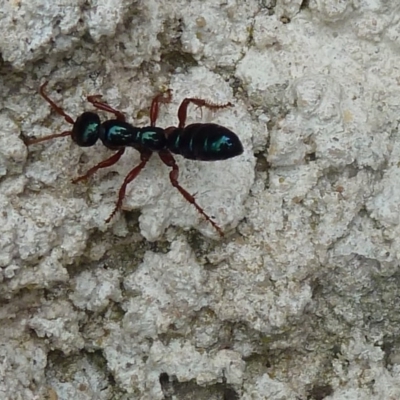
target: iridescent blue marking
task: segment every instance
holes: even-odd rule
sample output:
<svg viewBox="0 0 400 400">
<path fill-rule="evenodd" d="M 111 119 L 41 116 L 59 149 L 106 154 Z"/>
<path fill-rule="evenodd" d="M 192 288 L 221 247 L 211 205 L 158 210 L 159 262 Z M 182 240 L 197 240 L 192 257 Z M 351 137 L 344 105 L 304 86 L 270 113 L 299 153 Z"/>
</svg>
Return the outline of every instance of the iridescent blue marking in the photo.
<svg viewBox="0 0 400 400">
<path fill-rule="evenodd" d="M 182 136 L 178 135 L 175 140 L 175 148 L 179 149 L 179 145 L 181 137 Z"/>
<path fill-rule="evenodd" d="M 204 150 L 207 151 L 208 147 L 208 139 L 206 136 L 204 144 Z"/>
<path fill-rule="evenodd" d="M 141 138 L 143 142 L 154 142 L 155 136 L 156 136 L 156 132 L 152 131 L 141 132 Z"/>
<path fill-rule="evenodd" d="M 117 126 L 113 126 L 109 129 L 108 133 L 109 135 L 109 139 L 112 140 L 112 137 L 124 137 L 127 130 L 125 127 Z"/>
<path fill-rule="evenodd" d="M 88 124 L 85 130 L 84 131 L 83 137 L 84 141 L 86 141 L 95 134 L 97 134 L 99 124 L 94 122 L 89 124 Z"/>
<path fill-rule="evenodd" d="M 218 153 L 222 149 L 220 148 L 225 147 L 229 148 L 232 147 L 233 144 L 232 143 L 231 138 L 230 138 L 226 136 L 222 136 L 222 137 L 213 143 L 211 145 L 211 150 L 214 152 Z"/>
<path fill-rule="evenodd" d="M 153 131 L 144 131 L 146 132 L 141 132 L 140 136 L 140 140 L 143 145 L 151 147 L 158 147 L 161 145 L 160 144 L 164 143 L 164 137 L 160 136 L 159 132 Z"/>
<path fill-rule="evenodd" d="M 193 137 L 191 137 L 189 145 L 189 148 L 192 153 L 193 150 Z"/>
</svg>

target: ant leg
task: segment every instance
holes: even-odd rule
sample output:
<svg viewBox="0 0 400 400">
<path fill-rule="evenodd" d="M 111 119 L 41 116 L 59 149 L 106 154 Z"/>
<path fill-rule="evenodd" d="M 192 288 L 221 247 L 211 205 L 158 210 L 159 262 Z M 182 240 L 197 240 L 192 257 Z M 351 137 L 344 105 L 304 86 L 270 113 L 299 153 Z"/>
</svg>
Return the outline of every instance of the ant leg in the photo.
<svg viewBox="0 0 400 400">
<path fill-rule="evenodd" d="M 123 113 L 111 107 L 111 106 L 104 102 L 100 101 L 102 97 L 102 95 L 90 95 L 92 96 L 87 96 L 87 100 L 95 107 L 98 109 L 114 114 L 117 120 L 124 122 L 125 122 L 126 119 Z"/>
<path fill-rule="evenodd" d="M 126 188 L 128 184 L 134 180 L 145 166 L 148 161 L 152 155 L 152 152 L 148 150 L 143 150 L 140 152 L 141 158 L 141 162 L 133 169 L 129 173 L 125 178 L 124 181 L 119 190 L 118 199 L 114 208 L 112 212 L 105 222 L 109 223 L 114 216 L 121 207 L 126 193 Z"/>
<path fill-rule="evenodd" d="M 187 109 L 189 104 L 192 103 L 198 106 L 199 108 L 204 107 L 214 111 L 220 109 L 226 108 L 232 106 L 232 103 L 229 102 L 225 104 L 219 104 L 213 103 L 207 100 L 195 98 L 185 98 L 182 102 L 178 110 L 179 128 L 184 128 L 185 126 L 187 115 Z"/>
<path fill-rule="evenodd" d="M 66 121 L 67 122 L 73 125 L 75 121 L 69 115 L 65 113 L 63 109 L 56 104 L 55 102 L 51 100 L 45 92 L 45 89 L 48 83 L 48 80 L 40 86 L 39 91 L 40 95 L 48 102 L 53 110 L 61 116 L 63 116 Z M 23 142 L 28 146 L 42 142 L 56 138 L 70 136 L 72 131 L 65 131 L 59 134 L 54 134 L 46 136 L 39 138 L 30 138 L 22 135 Z"/>
<path fill-rule="evenodd" d="M 169 175 L 171 183 L 183 196 L 187 201 L 193 205 L 197 210 L 217 231 L 222 238 L 225 235 L 221 229 L 204 211 L 197 203 L 194 197 L 181 186 L 178 181 L 179 172 L 179 168 L 172 154 L 167 151 L 163 151 L 158 153 L 163 163 L 172 168 Z"/>
<path fill-rule="evenodd" d="M 30 146 L 30 145 L 39 143 L 45 141 L 55 138 L 62 137 L 70 136 L 71 135 L 71 131 L 66 131 L 59 134 L 54 134 L 38 138 L 30 138 L 23 135 L 21 136 L 26 146 Z"/>
<path fill-rule="evenodd" d="M 150 126 L 154 127 L 155 126 L 159 111 L 159 104 L 161 103 L 165 104 L 166 103 L 170 103 L 172 99 L 172 91 L 173 90 L 169 89 L 165 92 L 159 94 L 153 98 L 150 109 Z"/>
<path fill-rule="evenodd" d="M 121 157 L 124 152 L 125 148 L 119 150 L 110 157 L 108 159 L 104 160 L 90 169 L 83 175 L 76 178 L 71 181 L 75 184 L 86 179 L 94 174 L 97 170 L 108 167 L 116 163 Z"/>
<path fill-rule="evenodd" d="M 48 83 L 48 81 L 45 82 L 45 83 L 40 86 L 39 92 L 42 97 L 50 104 L 54 111 L 55 111 L 60 115 L 64 117 L 66 121 L 67 122 L 73 125 L 74 121 L 69 115 L 64 112 L 64 110 L 52 101 L 45 92 L 44 90 L 46 87 Z"/>
</svg>

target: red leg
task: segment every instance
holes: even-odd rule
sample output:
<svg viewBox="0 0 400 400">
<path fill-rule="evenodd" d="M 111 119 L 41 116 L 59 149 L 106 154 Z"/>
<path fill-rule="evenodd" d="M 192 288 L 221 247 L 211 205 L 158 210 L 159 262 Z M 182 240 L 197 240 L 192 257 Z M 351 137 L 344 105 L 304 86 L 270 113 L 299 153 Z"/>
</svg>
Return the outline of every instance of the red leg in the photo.
<svg viewBox="0 0 400 400">
<path fill-rule="evenodd" d="M 126 193 L 126 188 L 128 184 L 134 180 L 145 166 L 152 154 L 152 152 L 147 150 L 141 151 L 141 160 L 140 164 L 130 171 L 128 175 L 126 176 L 122 185 L 120 188 L 117 202 L 112 212 L 108 218 L 107 217 L 106 223 L 109 223 L 114 216 L 121 207 Z"/>
<path fill-rule="evenodd" d="M 162 103 L 167 103 L 171 102 L 172 98 L 172 90 L 168 89 L 165 93 L 161 93 L 154 97 L 151 104 L 150 111 L 150 126 L 155 126 L 159 111 L 159 104 Z"/>
<path fill-rule="evenodd" d="M 226 108 L 232 106 L 232 104 L 228 102 L 229 103 L 223 104 L 216 104 L 206 100 L 195 98 L 185 98 L 182 102 L 178 110 L 179 128 L 184 128 L 186 123 L 187 113 L 187 109 L 189 104 L 192 103 L 198 106 L 199 108 L 204 107 L 214 111 L 220 109 Z"/>
<path fill-rule="evenodd" d="M 206 220 L 211 223 L 212 226 L 216 229 L 220 236 L 224 236 L 224 234 L 220 227 L 212 220 L 196 202 L 195 198 L 183 188 L 180 185 L 178 181 L 179 173 L 179 168 L 176 162 L 171 153 L 167 151 L 163 151 L 158 153 L 162 161 L 168 166 L 172 168 L 169 175 L 171 183 L 183 196 L 186 200 L 194 206 L 201 215 L 203 215 Z"/>
<path fill-rule="evenodd" d="M 73 125 L 74 121 L 69 115 L 65 113 L 63 109 L 56 104 L 49 98 L 45 92 L 45 89 L 48 83 L 47 81 L 40 86 L 39 92 L 42 97 L 49 103 L 53 110 L 59 114 L 59 115 L 63 116 L 66 121 L 67 122 Z M 23 137 L 24 143 L 28 146 L 56 138 L 70 136 L 72 131 L 65 131 L 59 134 L 54 134 L 39 138 L 33 138 Z"/>
<path fill-rule="evenodd" d="M 66 131 L 59 134 L 54 134 L 38 138 L 30 138 L 23 136 L 22 135 L 23 142 L 24 140 L 25 145 L 30 146 L 30 145 L 39 143 L 45 141 L 55 138 L 69 136 L 71 135 L 71 131 Z"/>
<path fill-rule="evenodd" d="M 121 157 L 124 152 L 124 148 L 120 150 L 119 150 L 110 157 L 108 159 L 104 160 L 90 169 L 85 174 L 74 179 L 72 181 L 74 184 L 87 179 L 89 177 L 93 175 L 97 170 L 108 167 L 116 163 Z"/>
<path fill-rule="evenodd" d="M 41 85 L 39 91 L 41 95 L 51 106 L 58 114 L 64 117 L 67 122 L 73 125 L 74 121 L 69 115 L 65 113 L 63 109 L 54 103 L 47 95 L 44 90 L 48 83 L 47 80 L 45 83 Z"/>
<path fill-rule="evenodd" d="M 105 102 L 101 102 L 102 95 L 90 95 L 92 96 L 87 96 L 87 100 L 95 107 L 103 111 L 109 112 L 115 115 L 115 116 L 117 120 L 125 122 L 125 118 L 124 114 L 117 110 L 113 108 Z"/>
</svg>

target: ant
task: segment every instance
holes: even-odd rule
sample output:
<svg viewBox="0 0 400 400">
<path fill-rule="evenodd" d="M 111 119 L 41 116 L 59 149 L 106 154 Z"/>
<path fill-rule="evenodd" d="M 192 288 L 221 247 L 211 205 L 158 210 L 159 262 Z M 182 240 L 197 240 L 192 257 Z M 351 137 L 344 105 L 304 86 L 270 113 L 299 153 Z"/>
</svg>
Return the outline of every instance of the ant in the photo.
<svg viewBox="0 0 400 400">
<path fill-rule="evenodd" d="M 87 179 L 100 169 L 108 167 L 116 163 L 122 156 L 126 147 L 134 147 L 140 154 L 140 163 L 127 174 L 119 190 L 118 199 L 112 212 L 105 222 L 108 223 L 121 208 L 128 184 L 134 180 L 145 166 L 154 152 L 158 153 L 162 162 L 172 169 L 169 175 L 171 183 L 182 195 L 216 229 L 220 236 L 224 236 L 222 230 L 204 211 L 197 203 L 194 197 L 178 183 L 179 168 L 172 154 L 178 154 L 187 159 L 203 161 L 214 161 L 227 159 L 243 154 L 243 147 L 237 135 L 223 126 L 211 123 L 196 123 L 185 126 L 188 106 L 190 102 L 200 108 L 205 107 L 211 110 L 222 109 L 233 105 L 229 103 L 219 105 L 199 98 L 184 98 L 178 110 L 178 127 L 173 126 L 165 129 L 156 126 L 156 122 L 159 112 L 159 106 L 163 103 L 171 103 L 173 91 L 169 90 L 154 97 L 150 109 L 150 126 L 139 128 L 127 123 L 124 114 L 101 101 L 102 95 L 87 96 L 87 100 L 97 109 L 114 114 L 115 118 L 101 122 L 99 115 L 92 112 L 84 112 L 74 121 L 64 110 L 52 101 L 45 92 L 48 81 L 40 86 L 39 94 L 49 103 L 53 110 L 73 126 L 71 130 L 38 138 L 24 138 L 24 142 L 28 146 L 55 138 L 69 136 L 80 147 L 91 147 L 100 139 L 106 148 L 117 151 L 110 157 L 102 161 L 90 169 L 83 175 L 76 178 L 71 182 L 76 183 Z"/>
</svg>

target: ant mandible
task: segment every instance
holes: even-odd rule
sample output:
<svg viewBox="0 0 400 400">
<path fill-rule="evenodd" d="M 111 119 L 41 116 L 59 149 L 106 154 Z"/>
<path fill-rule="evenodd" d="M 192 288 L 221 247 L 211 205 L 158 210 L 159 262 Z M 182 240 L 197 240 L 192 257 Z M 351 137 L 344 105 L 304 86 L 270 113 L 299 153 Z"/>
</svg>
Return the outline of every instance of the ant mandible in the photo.
<svg viewBox="0 0 400 400">
<path fill-rule="evenodd" d="M 114 114 L 115 118 L 101 122 L 99 115 L 92 112 L 84 112 L 74 121 L 65 111 L 49 98 L 45 91 L 47 81 L 40 88 L 39 93 L 50 105 L 55 112 L 64 117 L 67 122 L 73 125 L 72 130 L 39 138 L 24 138 L 25 144 L 29 146 L 55 138 L 69 136 L 78 146 L 85 147 L 93 146 L 100 139 L 106 148 L 117 151 L 112 156 L 92 167 L 83 175 L 76 178 L 71 182 L 76 183 L 87 179 L 98 170 L 115 164 L 122 156 L 126 147 L 134 147 L 140 154 L 140 163 L 131 170 L 125 178 L 119 190 L 118 199 L 112 212 L 105 222 L 108 223 L 122 206 L 128 184 L 134 180 L 145 166 L 154 152 L 158 153 L 162 162 L 172 169 L 169 175 L 171 184 L 177 189 L 188 202 L 192 204 L 203 217 L 223 236 L 223 231 L 204 211 L 197 203 L 194 197 L 178 183 L 179 169 L 172 153 L 180 155 L 187 159 L 203 161 L 213 161 L 224 160 L 243 154 L 243 147 L 237 135 L 228 129 L 220 125 L 212 123 L 196 123 L 185 126 L 187 114 L 187 109 L 190 103 L 213 110 L 223 109 L 233 105 L 229 103 L 220 105 L 198 98 L 184 98 L 178 110 L 178 117 L 179 123 L 177 127 L 172 126 L 165 129 L 156 126 L 160 104 L 172 102 L 172 90 L 159 94 L 153 98 L 150 109 L 150 126 L 139 128 L 127 123 L 124 114 L 101 101 L 102 95 L 87 96 L 87 100 L 97 109 Z"/>
</svg>

